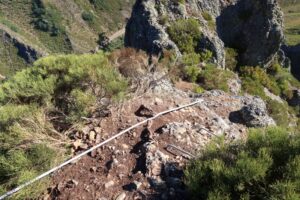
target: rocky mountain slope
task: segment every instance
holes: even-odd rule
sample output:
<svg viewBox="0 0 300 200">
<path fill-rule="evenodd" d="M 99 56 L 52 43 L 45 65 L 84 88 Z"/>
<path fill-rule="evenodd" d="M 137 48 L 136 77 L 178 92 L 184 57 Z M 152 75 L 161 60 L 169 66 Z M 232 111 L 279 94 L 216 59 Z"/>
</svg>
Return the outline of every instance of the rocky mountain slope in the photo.
<svg viewBox="0 0 300 200">
<path fill-rule="evenodd" d="M 2 42 L 0 54 L 3 58 L 2 67 L 15 66 L 2 69 L 7 77 L 0 76 L 0 119 L 0 195 L 4 193 L 96 145 L 135 124 L 150 118 L 163 111 L 197 101 L 195 105 L 163 115 L 127 133 L 57 171 L 50 176 L 16 193 L 11 199 L 96 199 L 100 200 L 159 199 L 254 199 L 260 198 L 269 199 L 299 196 L 299 141 L 296 137 L 300 130 L 300 82 L 290 73 L 290 60 L 285 56 L 297 57 L 297 53 L 283 46 L 285 39 L 282 13 L 277 0 L 137 0 L 130 15 L 128 6 L 134 3 L 130 1 L 73 0 L 59 1 L 54 0 L 10 1 L 0 1 L 2 26 Z M 124 35 L 126 48 L 111 50 L 107 45 L 109 41 Z M 115 24 L 125 20 L 126 16 L 131 16 L 125 29 Z M 102 51 L 95 50 L 98 35 Z M 269 132 L 275 137 L 264 144 Z M 99 32 L 113 33 L 109 38 Z M 252 132 L 260 133 L 253 141 Z M 209 187 L 216 184 L 222 191 Z M 19 11 L 9 15 L 10 8 Z M 25 23 L 20 23 L 21 16 Z"/>
<path fill-rule="evenodd" d="M 138 128 L 122 136 L 106 146 L 93 152 L 88 156 L 67 167 L 56 174 L 53 180 L 50 192 L 45 194 L 44 199 L 72 199 L 76 198 L 91 199 L 115 199 L 119 200 L 130 199 L 189 199 L 182 179 L 184 167 L 189 160 L 206 146 L 213 139 L 220 136 L 225 137 L 228 142 L 246 138 L 247 127 L 267 127 L 275 124 L 274 120 L 268 116 L 265 103 L 260 98 L 251 96 L 237 96 L 221 91 L 212 91 L 199 95 L 184 92 L 176 88 L 167 80 L 163 79 L 142 95 L 124 102 L 121 107 L 111 107 L 109 111 L 110 115 L 104 118 L 92 119 L 80 130 L 73 131 L 71 138 L 74 138 L 73 151 L 78 153 L 110 137 L 115 133 L 162 111 L 198 100 L 204 101 L 196 105 L 173 113 L 167 114 L 151 122 L 146 126 Z"/>
</svg>

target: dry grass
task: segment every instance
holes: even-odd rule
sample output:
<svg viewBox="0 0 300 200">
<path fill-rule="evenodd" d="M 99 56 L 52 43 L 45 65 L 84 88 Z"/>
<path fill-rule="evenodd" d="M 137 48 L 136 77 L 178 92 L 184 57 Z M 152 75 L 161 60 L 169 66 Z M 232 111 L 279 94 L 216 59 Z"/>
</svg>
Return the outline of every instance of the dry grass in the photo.
<svg viewBox="0 0 300 200">
<path fill-rule="evenodd" d="M 145 52 L 136 50 L 132 48 L 122 48 L 122 49 L 114 51 L 110 56 L 110 60 L 113 64 L 115 66 L 119 69 L 120 73 L 126 77 L 133 78 L 133 79 L 137 78 L 137 79 L 141 76 L 146 74 L 148 72 L 149 66 L 149 61 L 148 63 L 149 58 L 147 54 Z"/>
</svg>

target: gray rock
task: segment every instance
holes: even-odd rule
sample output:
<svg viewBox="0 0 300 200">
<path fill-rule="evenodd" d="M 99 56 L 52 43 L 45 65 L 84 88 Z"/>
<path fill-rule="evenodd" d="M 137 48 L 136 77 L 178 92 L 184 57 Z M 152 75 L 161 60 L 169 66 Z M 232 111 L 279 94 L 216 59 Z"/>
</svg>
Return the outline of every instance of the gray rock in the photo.
<svg viewBox="0 0 300 200">
<path fill-rule="evenodd" d="M 120 194 L 119 194 L 115 200 L 124 200 L 126 197 L 126 193 L 124 192 Z"/>
<path fill-rule="evenodd" d="M 246 100 L 245 105 L 240 111 L 242 117 L 245 123 L 248 127 L 264 127 L 274 125 L 276 125 L 275 121 L 268 115 L 268 113 L 265 102 L 259 97 L 249 97 L 244 100 Z"/>
<path fill-rule="evenodd" d="M 254 66 L 260 65 L 261 66 L 268 66 L 274 59 L 284 39 L 283 28 L 283 14 L 280 9 L 276 0 L 238 0 L 237 3 L 222 10 L 221 14 L 217 19 L 217 23 L 218 33 L 220 37 L 226 45 L 235 48 L 240 52 L 239 61 L 241 65 Z"/>
<path fill-rule="evenodd" d="M 107 189 L 111 187 L 115 184 L 114 181 L 112 181 L 112 180 L 104 184 L 105 189 Z"/>
</svg>

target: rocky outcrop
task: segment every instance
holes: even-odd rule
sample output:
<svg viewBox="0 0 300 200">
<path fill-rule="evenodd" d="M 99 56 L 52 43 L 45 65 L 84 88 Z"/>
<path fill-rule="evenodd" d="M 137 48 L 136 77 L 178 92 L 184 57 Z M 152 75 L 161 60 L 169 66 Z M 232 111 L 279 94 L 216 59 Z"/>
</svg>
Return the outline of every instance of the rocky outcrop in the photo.
<svg viewBox="0 0 300 200">
<path fill-rule="evenodd" d="M 243 120 L 248 127 L 265 127 L 269 126 L 276 125 L 275 121 L 271 118 L 268 114 L 267 108 L 265 103 L 261 98 L 257 97 L 245 97 L 244 100 L 245 105 L 240 111 Z"/>
<path fill-rule="evenodd" d="M 192 17 L 198 19 L 201 24 L 201 30 L 203 35 L 201 41 L 199 41 L 199 47 L 204 50 L 206 49 L 212 51 L 214 56 L 214 62 L 224 68 L 225 60 L 224 45 L 215 32 L 209 29 L 208 24 L 201 14 L 207 10 L 205 9 L 213 9 L 212 16 L 216 15 L 220 12 L 221 6 L 224 6 L 221 0 L 207 1 L 190 0 L 185 2 L 185 4 L 180 4 L 173 1 L 140 0 L 138 0 L 135 5 L 130 19 L 126 28 L 125 41 L 125 45 L 128 46 L 144 50 L 152 54 L 159 54 L 164 49 L 170 49 L 174 50 L 178 56 L 182 55 L 177 46 L 169 37 L 166 30 L 167 24 L 178 19 L 184 19 Z M 163 23 L 164 18 L 167 22 Z"/>
<path fill-rule="evenodd" d="M 218 33 L 220 37 L 228 47 L 229 46 L 235 48 L 240 52 L 239 61 L 241 65 L 258 66 L 256 65 L 264 66 L 270 63 L 278 51 L 284 39 L 283 28 L 283 15 L 276 1 L 274 0 L 239 0 L 236 4 L 228 7 L 222 10 L 221 14 L 217 19 L 217 23 Z"/>
<path fill-rule="evenodd" d="M 2 38 L 3 42 L 13 44 L 18 50 L 18 56 L 19 56 L 24 59 L 27 63 L 32 63 L 40 57 L 44 55 L 44 53 L 40 52 L 34 48 L 26 44 L 17 38 L 12 36 L 12 35 L 5 31 L 1 30 L 0 31 L 1 35 L 2 33 Z"/>
<path fill-rule="evenodd" d="M 174 49 L 179 57 L 181 54 L 177 46 L 169 37 L 166 30 L 170 23 L 178 19 L 195 18 L 200 22 L 201 26 L 202 38 L 199 44 L 200 49 L 206 49 L 213 52 L 214 62 L 219 66 L 224 67 L 225 63 L 225 56 L 224 46 L 229 46 L 238 49 L 240 54 L 239 58 L 240 64 L 254 66 L 259 65 L 264 66 L 270 63 L 274 58 L 280 46 L 283 39 L 282 14 L 275 0 L 268 0 L 264 1 L 258 0 L 186 0 L 184 4 L 181 4 L 176 1 L 138 0 L 135 5 L 130 19 L 126 28 L 125 41 L 125 45 L 146 51 L 152 54 L 158 54 L 164 49 Z M 216 22 L 216 32 L 208 23 L 207 14 L 211 15 Z"/>
</svg>

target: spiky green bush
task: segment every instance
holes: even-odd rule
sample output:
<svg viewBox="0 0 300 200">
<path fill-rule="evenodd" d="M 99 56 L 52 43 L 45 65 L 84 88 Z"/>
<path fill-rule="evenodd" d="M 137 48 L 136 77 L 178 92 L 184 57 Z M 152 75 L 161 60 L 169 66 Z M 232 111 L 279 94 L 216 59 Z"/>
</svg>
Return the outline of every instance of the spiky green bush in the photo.
<svg viewBox="0 0 300 200">
<path fill-rule="evenodd" d="M 191 162 L 185 171 L 186 183 L 191 195 L 192 199 L 208 199 L 213 200 L 220 199 L 248 199 L 246 200 L 284 199 L 295 200 L 300 198 L 300 134 L 291 135 L 286 130 L 279 128 L 269 128 L 267 129 L 261 129 L 251 130 L 247 141 L 234 144 L 226 144 L 223 140 L 211 145 L 203 154 L 201 157 Z"/>
</svg>

